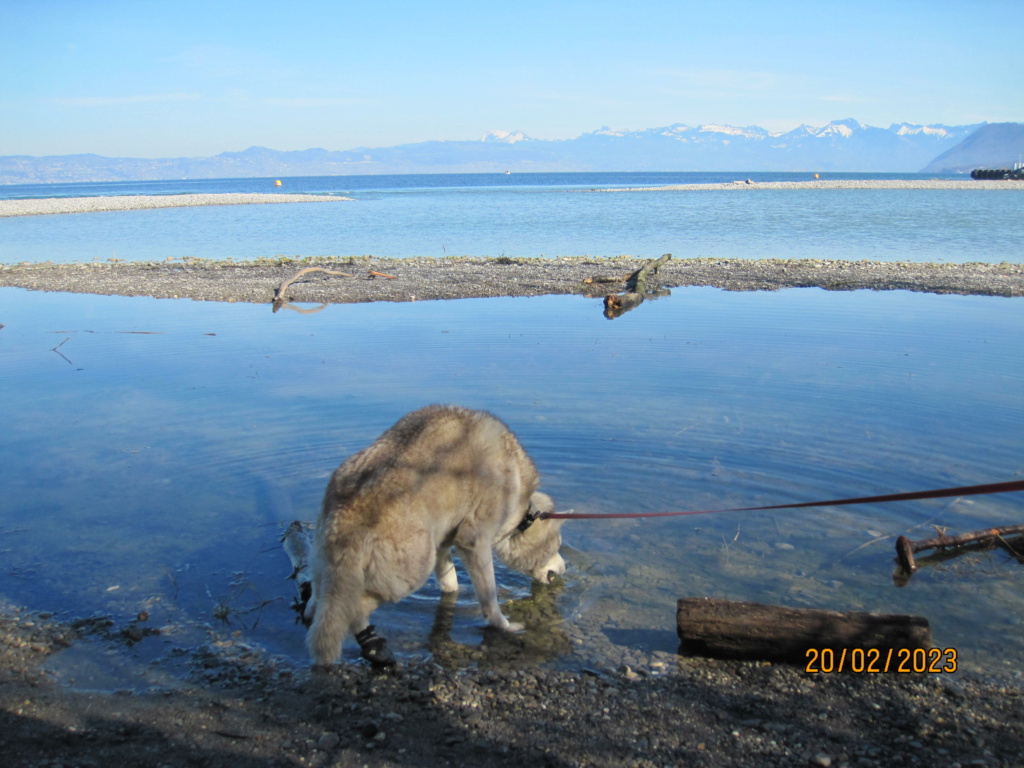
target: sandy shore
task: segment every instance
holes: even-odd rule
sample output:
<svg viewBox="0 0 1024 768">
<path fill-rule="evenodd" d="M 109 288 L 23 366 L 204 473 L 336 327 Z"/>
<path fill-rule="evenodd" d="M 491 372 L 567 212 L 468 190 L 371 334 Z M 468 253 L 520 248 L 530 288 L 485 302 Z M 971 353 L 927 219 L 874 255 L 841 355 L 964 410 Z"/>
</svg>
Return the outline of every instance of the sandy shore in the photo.
<svg viewBox="0 0 1024 768">
<path fill-rule="evenodd" d="M 1024 183 L 1017 181 L 991 180 L 975 180 L 967 178 L 952 180 L 940 179 L 918 180 L 870 180 L 821 180 L 770 182 L 755 182 L 745 179 L 739 179 L 729 183 L 671 185 L 647 187 L 632 187 L 594 190 L 609 192 L 654 191 L 705 191 L 729 189 L 794 190 L 819 189 L 824 190 L 853 189 L 958 190 L 1024 190 Z"/>
<path fill-rule="evenodd" d="M 251 262 L 191 260 L 186 261 L 0 265 L 0 285 L 34 290 L 233 302 L 270 303 L 278 287 L 305 267 L 320 267 L 345 274 L 339 276 L 317 271 L 302 275 L 284 292 L 287 302 L 347 303 L 570 294 L 599 297 L 624 291 L 624 279 L 644 264 L 646 259 L 623 256 L 608 258 L 580 257 L 556 258 L 475 258 L 463 257 L 390 259 L 367 257 L 346 258 L 264 259 Z M 652 291 L 691 286 L 708 286 L 731 290 L 773 290 L 813 286 L 829 290 L 893 290 L 1015 297 L 1024 295 L 1024 264 L 952 264 L 826 260 L 755 260 L 698 258 L 670 260 L 650 283 Z"/>
<path fill-rule="evenodd" d="M 260 193 L 222 193 L 216 194 L 139 195 L 1 200 L 0 201 L 0 217 L 130 210 L 196 206 L 331 202 L 351 200 L 345 197 L 324 195 Z"/>
</svg>

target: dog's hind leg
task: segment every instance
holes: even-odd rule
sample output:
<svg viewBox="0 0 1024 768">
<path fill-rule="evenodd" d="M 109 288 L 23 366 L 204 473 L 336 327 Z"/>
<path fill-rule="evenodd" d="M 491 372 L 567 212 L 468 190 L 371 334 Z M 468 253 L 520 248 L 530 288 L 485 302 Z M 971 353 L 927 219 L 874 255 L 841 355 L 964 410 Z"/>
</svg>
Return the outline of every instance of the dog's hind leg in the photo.
<svg viewBox="0 0 1024 768">
<path fill-rule="evenodd" d="M 459 588 L 456 570 L 453 562 L 450 545 L 445 545 L 438 549 L 436 557 L 435 576 L 442 592 L 447 593 L 457 592 Z"/>
<path fill-rule="evenodd" d="M 326 665 L 337 661 L 340 656 L 344 639 L 350 632 L 354 635 L 365 630 L 369 625 L 369 616 L 379 603 L 376 599 L 366 594 L 362 568 L 339 562 L 331 569 L 317 567 L 314 571 L 312 607 L 312 623 L 308 631 L 306 641 L 307 647 L 316 664 Z"/>
</svg>

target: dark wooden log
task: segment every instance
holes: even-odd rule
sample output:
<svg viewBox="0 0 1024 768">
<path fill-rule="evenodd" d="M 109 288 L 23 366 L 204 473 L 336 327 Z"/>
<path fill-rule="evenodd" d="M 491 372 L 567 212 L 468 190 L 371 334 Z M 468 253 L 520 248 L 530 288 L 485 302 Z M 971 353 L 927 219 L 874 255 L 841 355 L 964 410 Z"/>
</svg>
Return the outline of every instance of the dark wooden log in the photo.
<svg viewBox="0 0 1024 768">
<path fill-rule="evenodd" d="M 282 282 L 275 291 L 272 303 L 274 313 L 286 303 L 285 290 L 301 276 L 313 272 L 321 272 L 331 275 L 335 275 L 352 278 L 352 274 L 334 270 L 330 270 L 322 267 L 310 267 L 299 270 L 291 277 Z M 392 276 L 385 275 L 387 278 Z"/>
<path fill-rule="evenodd" d="M 644 301 L 644 295 L 640 293 L 625 293 L 623 294 L 606 295 L 604 302 L 604 314 L 606 318 L 611 319 L 618 317 L 639 305 Z"/>
<path fill-rule="evenodd" d="M 917 541 L 911 541 L 903 536 L 898 537 L 896 545 L 897 554 L 901 567 L 910 574 L 914 573 L 917 569 L 914 555 L 919 552 L 930 549 L 942 549 L 957 548 L 975 544 L 982 546 L 986 546 L 1003 541 L 1006 537 L 1024 533 L 1024 525 L 1016 525 L 981 530 L 953 536 L 942 535 L 929 539 Z"/>
<path fill-rule="evenodd" d="M 884 615 L 786 607 L 708 598 L 683 598 L 677 602 L 677 629 L 683 654 L 726 658 L 801 663 L 806 663 L 808 650 L 829 648 L 836 652 L 854 648 L 871 649 L 932 648 L 929 623 L 926 618 L 912 615 Z"/>
<path fill-rule="evenodd" d="M 604 307 L 604 316 L 609 319 L 616 318 L 640 305 L 644 300 L 647 293 L 647 281 L 649 276 L 657 273 L 658 269 L 671 259 L 671 254 L 665 254 L 658 259 L 650 259 L 640 268 L 626 278 L 626 292 L 618 295 L 610 294 L 605 296 Z"/>
<path fill-rule="evenodd" d="M 649 276 L 653 274 L 657 274 L 659 268 L 672 258 L 670 254 L 664 254 L 658 259 L 653 259 L 649 260 L 639 269 L 633 273 L 627 280 L 627 288 L 630 292 L 643 294 L 647 291 L 646 283 Z"/>
</svg>

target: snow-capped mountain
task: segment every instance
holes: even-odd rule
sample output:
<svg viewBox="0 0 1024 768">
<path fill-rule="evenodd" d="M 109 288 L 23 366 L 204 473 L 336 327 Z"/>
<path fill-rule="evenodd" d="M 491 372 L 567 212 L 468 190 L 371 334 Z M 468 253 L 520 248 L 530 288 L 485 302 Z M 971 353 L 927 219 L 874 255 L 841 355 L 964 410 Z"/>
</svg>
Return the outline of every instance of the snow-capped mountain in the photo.
<svg viewBox="0 0 1024 768">
<path fill-rule="evenodd" d="M 0 156 L 0 183 L 21 183 L 163 179 L 412 173 L 627 171 L 791 171 L 918 172 L 968 138 L 984 124 L 956 126 L 895 123 L 886 128 L 874 127 L 847 118 L 819 127 L 802 125 L 788 132 L 772 132 L 757 126 L 739 127 L 712 123 L 693 126 L 682 124 L 636 130 L 601 128 L 564 141 L 532 139 L 520 130 L 492 130 L 476 141 L 434 141 L 388 147 L 331 151 L 323 149 L 283 152 L 260 147 L 203 158 L 141 159 L 81 155 L 48 157 Z"/>
<path fill-rule="evenodd" d="M 800 171 L 807 170 L 865 172 L 916 172 L 938 155 L 959 143 L 977 129 L 978 125 L 961 126 L 894 124 L 888 128 L 871 127 L 853 119 L 843 119 L 818 127 L 802 125 L 788 132 L 772 132 L 757 126 L 740 127 L 718 124 L 689 125 L 679 124 L 633 131 L 605 127 L 566 142 L 550 142 L 559 145 L 560 154 L 588 170 L 668 170 L 713 171 L 729 169 L 759 171 Z"/>
<path fill-rule="evenodd" d="M 521 131 L 515 131 L 493 130 L 486 134 L 480 140 L 484 142 L 497 142 L 509 144 L 513 144 L 530 138 Z"/>
</svg>

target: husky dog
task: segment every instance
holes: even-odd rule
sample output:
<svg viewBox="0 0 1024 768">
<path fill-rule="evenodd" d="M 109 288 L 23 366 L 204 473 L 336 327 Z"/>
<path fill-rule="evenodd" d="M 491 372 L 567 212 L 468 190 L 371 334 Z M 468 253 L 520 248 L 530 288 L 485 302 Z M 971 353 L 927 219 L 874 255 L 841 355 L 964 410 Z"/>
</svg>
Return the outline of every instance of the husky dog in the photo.
<svg viewBox="0 0 1024 768">
<path fill-rule="evenodd" d="M 536 519 L 553 511 L 553 500 L 538 491 L 539 473 L 510 429 L 493 415 L 456 406 L 432 405 L 406 415 L 365 449 L 350 457 L 335 471 L 328 485 L 314 535 L 312 563 L 312 596 L 305 610 L 306 621 L 312 621 L 306 646 L 317 664 L 330 664 L 339 658 L 343 640 L 351 632 L 360 644 L 363 657 L 376 666 L 395 664 L 384 638 L 376 635 L 368 617 L 381 602 L 401 600 L 421 587 L 433 571 L 443 592 L 459 590 L 451 552 L 454 546 L 469 573 L 488 625 L 514 633 L 524 626 L 510 622 L 499 610 L 492 552 L 511 567 L 546 583 L 565 572 L 565 562 L 559 554 L 561 520 Z"/>
</svg>

